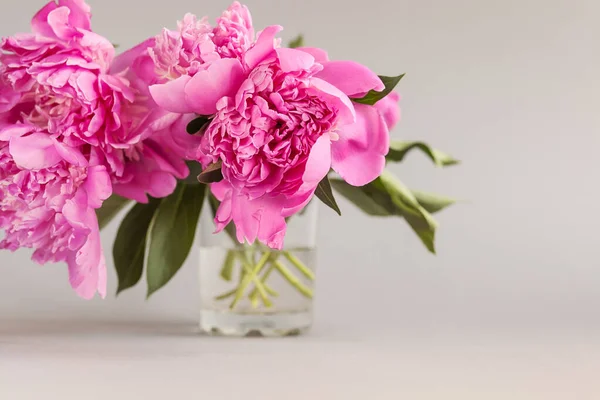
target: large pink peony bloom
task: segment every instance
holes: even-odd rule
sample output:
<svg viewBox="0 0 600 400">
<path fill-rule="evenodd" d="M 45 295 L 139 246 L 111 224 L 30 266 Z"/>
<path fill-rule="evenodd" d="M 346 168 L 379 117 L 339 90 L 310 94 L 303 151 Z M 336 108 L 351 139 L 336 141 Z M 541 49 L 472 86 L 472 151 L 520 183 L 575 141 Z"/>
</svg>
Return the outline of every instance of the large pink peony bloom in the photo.
<svg viewBox="0 0 600 400">
<path fill-rule="evenodd" d="M 286 228 L 285 218 L 301 209 L 311 198 L 318 184 L 332 168 L 350 184 L 360 186 L 371 181 L 382 173 L 389 144 L 388 126 L 376 107 L 352 103 L 350 99 L 361 97 L 369 91 L 384 89 L 381 80 L 366 67 L 350 61 L 329 61 L 325 52 L 314 48 L 292 49 L 278 48 L 275 36 L 282 28 L 272 25 L 264 30 L 253 45 L 239 57 L 214 61 L 195 73 L 182 76 L 169 82 L 152 86 L 150 90 L 155 101 L 167 110 L 183 113 L 193 113 L 214 117 L 204 136 L 198 159 L 207 156 L 213 163 L 220 162 L 224 180 L 212 186 L 213 192 L 222 202 L 216 217 L 217 230 L 222 230 L 231 220 L 235 223 L 239 242 L 259 240 L 274 248 L 282 248 Z"/>
<path fill-rule="evenodd" d="M 108 40 L 90 31 L 90 8 L 81 0 L 61 0 L 49 2 L 32 19 L 32 33 L 16 35 L 3 39 L 0 48 L 0 146 L 2 153 L 0 172 L 2 195 L 0 202 L 0 227 L 7 232 L 1 247 L 14 250 L 20 247 L 35 248 L 34 259 L 40 263 L 63 261 L 68 263 L 71 284 L 83 298 L 92 298 L 96 290 L 105 295 L 105 266 L 101 248 L 95 211 L 112 192 L 112 181 L 120 194 L 141 201 L 146 201 L 146 192 L 158 198 L 170 194 L 175 186 L 175 178 L 187 175 L 185 163 L 169 152 L 162 144 L 171 140 L 160 129 L 167 123 L 141 100 L 149 97 L 148 92 L 132 86 L 126 76 L 127 68 L 110 72 L 114 59 L 114 48 Z"/>
<path fill-rule="evenodd" d="M 101 247 L 95 211 L 112 192 L 108 169 L 120 169 L 118 159 L 112 156 L 115 148 L 127 148 L 131 139 L 121 125 L 118 113 L 122 103 L 132 100 L 132 93 L 126 81 L 105 74 L 114 54 L 114 48 L 107 40 L 90 31 L 89 7 L 81 0 L 62 0 L 48 3 L 32 20 L 32 33 L 16 35 L 2 40 L 0 47 L 0 184 L 2 191 L 0 201 L 0 227 L 6 231 L 0 247 L 12 250 L 22 247 L 34 248 L 33 259 L 40 263 L 64 261 L 68 263 L 70 283 L 80 296 L 90 299 L 97 290 L 103 297 L 106 292 L 106 269 Z"/>
<path fill-rule="evenodd" d="M 13 127 L 0 132 L 0 228 L 5 229 L 5 237 L 0 243 L 0 249 L 16 250 L 21 247 L 34 248 L 33 260 L 41 264 L 49 262 L 68 262 L 69 279 L 72 286 L 80 296 L 90 299 L 97 290 L 103 298 L 106 294 L 106 267 L 100 241 L 97 218 L 94 210 L 111 194 L 109 176 L 104 166 L 89 166 L 79 151 L 63 144 L 40 132 L 27 132 Z"/>
<path fill-rule="evenodd" d="M 189 172 L 184 160 L 195 159 L 200 142 L 200 137 L 187 134 L 184 127 L 197 116 L 192 113 L 173 113 L 158 106 L 153 100 L 148 90 L 151 85 L 168 82 L 181 76 L 193 75 L 209 66 L 212 62 L 229 57 L 236 57 L 249 48 L 255 36 L 248 9 L 236 2 L 217 20 L 217 27 L 213 28 L 205 18 L 199 19 L 188 13 L 178 22 L 176 30 L 165 29 L 156 37 L 147 40 L 117 57 L 112 64 L 110 73 L 124 77 L 129 81 L 135 97 L 134 106 L 121 112 L 123 123 L 128 125 L 128 132 L 139 139 L 139 143 L 131 147 L 127 152 L 123 152 L 124 170 L 113 179 L 114 193 L 141 202 L 147 202 L 147 193 L 155 197 L 164 197 L 172 192 L 176 184 L 176 178 L 185 178 Z"/>
</svg>

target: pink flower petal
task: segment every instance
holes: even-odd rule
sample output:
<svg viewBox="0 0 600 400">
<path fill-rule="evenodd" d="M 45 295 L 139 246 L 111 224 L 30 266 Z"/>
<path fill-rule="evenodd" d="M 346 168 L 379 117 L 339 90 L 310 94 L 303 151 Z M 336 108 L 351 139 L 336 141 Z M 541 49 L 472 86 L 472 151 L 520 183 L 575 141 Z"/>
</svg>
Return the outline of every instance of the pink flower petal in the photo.
<svg viewBox="0 0 600 400">
<path fill-rule="evenodd" d="M 223 201 L 226 196 L 231 190 L 231 184 L 225 180 L 219 181 L 221 182 L 211 184 L 210 187 L 213 194 L 219 201 Z"/>
<path fill-rule="evenodd" d="M 210 187 L 212 193 L 221 203 L 218 208 L 214 219 L 215 225 L 215 233 L 221 232 L 232 220 L 232 196 L 233 190 L 229 182 L 223 180 L 220 182 L 211 184 Z"/>
<path fill-rule="evenodd" d="M 177 158 L 177 162 L 180 163 L 185 159 L 190 160 L 195 158 L 203 136 L 197 135 L 191 135 L 187 133 L 186 128 L 189 122 L 198 116 L 194 114 L 186 114 L 166 113 L 161 117 L 159 114 L 148 128 L 156 132 L 152 140 L 164 148 L 170 159 Z M 184 163 L 181 167 L 177 167 L 175 175 L 178 177 L 183 173 L 182 179 L 190 173 Z M 171 163 L 175 166 L 175 161 Z"/>
<path fill-rule="evenodd" d="M 355 109 L 350 99 L 341 91 L 336 87 L 325 81 L 318 78 L 311 78 L 311 84 L 314 89 L 317 89 L 313 92 L 319 97 L 335 106 L 339 114 L 341 119 L 344 124 L 352 124 L 356 119 Z"/>
<path fill-rule="evenodd" d="M 385 157 L 389 148 L 389 132 L 385 122 L 376 108 L 366 105 L 356 104 L 357 119 L 356 123 L 342 127 L 339 133 L 339 140 L 332 143 L 332 167 L 348 183 L 355 186 L 362 186 L 370 182 L 379 176 L 385 167 Z"/>
<path fill-rule="evenodd" d="M 324 134 L 317 140 L 311 149 L 306 165 L 305 171 L 302 179 L 305 185 L 316 186 L 327 174 L 331 168 L 331 141 L 328 135 Z"/>
<path fill-rule="evenodd" d="M 59 142 L 53 138 L 54 145 L 55 149 L 62 159 L 73 165 L 78 166 L 87 166 L 88 162 L 87 161 L 79 149 L 74 148 Z"/>
<path fill-rule="evenodd" d="M 85 299 L 92 299 L 97 290 L 103 298 L 106 294 L 106 267 L 101 245 L 98 223 L 94 209 L 88 206 L 86 196 L 83 191 L 79 191 L 73 199 L 67 201 L 63 209 L 63 213 L 69 223 L 77 230 L 84 230 L 83 234 L 88 235 L 82 247 L 70 253 L 67 258 L 69 273 L 69 280 L 71 285 L 78 295 Z"/>
<path fill-rule="evenodd" d="M 15 161 L 18 166 L 25 169 L 36 170 L 51 167 L 61 161 L 61 157 L 55 148 L 53 140 L 47 135 L 42 133 L 34 133 L 28 136 L 16 137 L 10 138 L 9 150 Z"/>
<path fill-rule="evenodd" d="M 216 105 L 218 100 L 225 96 L 232 96 L 239 88 L 245 77 L 242 66 L 237 59 L 221 59 L 214 62 L 205 70 L 200 71 L 188 81 L 185 87 L 185 100 L 191 110 L 200 115 L 213 115 L 217 110 Z"/>
<path fill-rule="evenodd" d="M 18 103 L 21 98 L 21 94 L 8 85 L 9 84 L 2 85 L 0 79 L 0 113 L 5 113 L 13 108 Z"/>
<path fill-rule="evenodd" d="M 158 105 L 168 111 L 176 113 L 190 113 L 194 110 L 185 102 L 185 85 L 191 80 L 191 76 L 184 75 L 174 80 L 164 84 L 153 85 L 149 87 L 150 92 L 153 99 Z"/>
<path fill-rule="evenodd" d="M 55 35 L 60 39 L 64 40 L 68 40 L 74 36 L 76 32 L 74 28 L 69 25 L 69 20 L 70 10 L 65 7 L 59 7 L 50 12 L 47 17 L 47 21 Z"/>
<path fill-rule="evenodd" d="M 59 6 L 53 1 L 49 1 L 43 8 L 39 10 L 33 18 L 31 24 L 33 32 L 42 36 L 49 37 L 56 37 L 52 29 L 48 23 L 48 15 Z"/>
<path fill-rule="evenodd" d="M 126 180 L 121 180 L 114 183 L 113 188 L 114 193 L 123 197 L 134 200 L 141 203 L 148 203 L 147 193 L 156 198 L 162 198 L 171 194 L 175 189 L 177 181 L 175 177 L 169 172 L 160 170 L 154 162 L 150 159 L 146 159 L 146 161 L 128 165 L 125 170 L 124 175 L 130 178 Z"/>
<path fill-rule="evenodd" d="M 313 66 L 315 62 L 315 58 L 308 53 L 299 50 L 287 48 L 278 48 L 276 50 L 279 60 L 280 67 L 283 72 L 289 72 L 296 71 L 309 70 Z"/>
<path fill-rule="evenodd" d="M 246 242 L 252 243 L 257 239 L 268 246 L 275 249 L 282 249 L 286 228 L 285 218 L 282 215 L 282 211 L 285 204 L 285 196 L 278 196 L 274 197 L 267 195 L 251 200 L 243 194 L 234 192 L 232 195 L 232 218 L 236 226 L 237 239 L 242 243 Z"/>
<path fill-rule="evenodd" d="M 400 99 L 400 95 L 396 92 L 392 92 L 376 103 L 374 106 L 380 113 L 384 119 L 389 130 L 391 131 L 401 118 L 401 111 L 398 103 Z"/>
<path fill-rule="evenodd" d="M 61 6 L 68 7 L 70 11 L 69 18 L 69 24 L 74 27 L 79 28 L 85 30 L 91 30 L 91 10 L 90 6 L 86 4 L 84 0 L 59 0 L 57 5 Z"/>
<path fill-rule="evenodd" d="M 122 197 L 133 200 L 137 202 L 145 204 L 148 203 L 148 199 L 145 188 L 144 190 L 145 185 L 140 185 L 140 183 L 136 181 L 129 182 L 118 182 L 113 185 L 113 193 Z"/>
<path fill-rule="evenodd" d="M 33 125 L 19 124 L 15 124 L 13 125 L 9 125 L 5 126 L 0 129 L 0 141 L 8 141 L 14 137 L 20 137 L 28 133 L 32 132 L 36 129 Z"/>
<path fill-rule="evenodd" d="M 111 65 L 109 73 L 113 74 L 117 74 L 131 67 L 134 63 L 134 61 L 150 48 L 154 46 L 156 39 L 154 38 L 150 38 L 141 43 L 134 47 L 122 53 L 116 57 Z"/>
<path fill-rule="evenodd" d="M 295 49 L 300 50 L 309 54 L 313 56 L 316 62 L 323 63 L 329 61 L 328 53 L 324 50 L 319 48 L 309 47 L 300 47 Z"/>
<path fill-rule="evenodd" d="M 88 202 L 90 206 L 96 209 L 101 207 L 104 200 L 108 199 L 112 193 L 112 189 L 111 180 L 105 166 L 94 166 L 89 168 L 88 167 L 87 178 L 84 186 L 87 192 Z"/>
<path fill-rule="evenodd" d="M 298 212 L 307 205 L 312 197 L 319 182 L 328 174 L 331 168 L 331 141 L 329 135 L 323 135 L 317 141 L 312 148 L 307 161 L 305 171 L 302 178 L 303 184 L 295 195 L 287 198 L 282 213 L 283 217 L 288 217 Z"/>
<path fill-rule="evenodd" d="M 266 28 L 260 32 L 257 40 L 253 47 L 247 51 L 244 57 L 245 64 L 251 69 L 255 68 L 259 64 L 273 52 L 275 48 L 275 37 L 283 28 L 277 24 Z"/>
<path fill-rule="evenodd" d="M 295 214 L 300 211 L 309 203 L 312 198 L 317 186 L 313 186 L 312 188 L 305 189 L 304 184 L 299 191 L 293 196 L 288 197 L 286 200 L 285 205 L 282 211 L 282 216 L 285 218 L 289 217 Z"/>
<path fill-rule="evenodd" d="M 160 141 L 160 136 L 155 139 L 153 138 L 146 140 L 145 144 L 143 164 L 149 169 L 167 172 L 173 175 L 177 178 L 182 179 L 187 177 L 189 173 L 189 169 L 183 160 L 177 155 L 169 151 L 169 146 L 171 143 Z"/>
<path fill-rule="evenodd" d="M 377 75 L 365 66 L 352 61 L 331 61 L 323 64 L 324 69 L 315 76 L 326 81 L 333 85 L 350 97 L 354 97 L 358 95 L 363 95 L 371 90 L 380 91 L 384 89 L 384 85 Z"/>
<path fill-rule="evenodd" d="M 80 43 L 81 46 L 93 49 L 95 56 L 95 62 L 102 68 L 103 72 L 108 70 L 115 54 L 115 48 L 109 40 L 102 36 L 94 32 L 83 30 L 85 31 L 78 30 L 77 32 L 81 34 Z"/>
<path fill-rule="evenodd" d="M 148 189 L 148 193 L 155 198 L 161 198 L 169 196 L 175 189 L 177 184 L 177 180 L 174 176 L 167 172 L 161 171 L 155 171 L 150 174 L 150 184 Z"/>
</svg>

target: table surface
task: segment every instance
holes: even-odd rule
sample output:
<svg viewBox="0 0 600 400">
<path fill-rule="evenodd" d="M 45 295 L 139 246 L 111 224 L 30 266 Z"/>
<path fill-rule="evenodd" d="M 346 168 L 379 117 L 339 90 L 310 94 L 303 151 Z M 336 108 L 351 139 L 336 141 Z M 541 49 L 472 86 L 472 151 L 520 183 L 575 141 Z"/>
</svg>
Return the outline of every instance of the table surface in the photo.
<svg viewBox="0 0 600 400">
<path fill-rule="evenodd" d="M 198 334 L 194 322 L 159 318 L 140 320 L 127 319 L 83 320 L 56 319 L 52 320 L 15 318 L 3 321 L 0 330 L 0 399 L 141 399 L 188 398 L 197 393 L 199 398 L 238 399 L 400 399 L 570 399 L 583 400 L 600 398 L 600 383 L 597 378 L 600 370 L 600 341 L 591 331 L 562 330 L 492 329 L 446 328 L 422 330 L 408 328 L 402 331 L 383 328 L 321 324 L 306 336 L 280 339 L 249 338 L 241 339 L 207 337 Z"/>
</svg>

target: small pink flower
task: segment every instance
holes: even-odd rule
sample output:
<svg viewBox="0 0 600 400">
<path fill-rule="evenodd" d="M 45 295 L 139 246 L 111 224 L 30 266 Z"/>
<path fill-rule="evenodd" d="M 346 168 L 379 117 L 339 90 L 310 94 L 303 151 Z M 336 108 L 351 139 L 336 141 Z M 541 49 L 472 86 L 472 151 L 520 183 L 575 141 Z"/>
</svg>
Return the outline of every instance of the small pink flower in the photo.
<svg viewBox="0 0 600 400">
<path fill-rule="evenodd" d="M 383 84 L 375 74 L 360 64 L 344 61 L 329 61 L 325 52 L 319 49 L 292 49 L 278 48 L 275 36 L 282 28 L 273 26 L 265 29 L 254 44 L 238 58 L 217 60 L 194 75 L 184 75 L 170 82 L 151 86 L 149 91 L 159 105 L 173 112 L 215 116 L 204 135 L 198 159 L 208 156 L 213 162 L 221 162 L 224 181 L 212 185 L 213 192 L 222 202 L 215 220 L 219 231 L 231 221 L 235 223 L 239 242 L 252 242 L 257 239 L 273 248 L 282 248 L 285 231 L 285 218 L 302 208 L 311 198 L 318 184 L 332 168 L 352 185 L 361 186 L 375 179 L 383 169 L 389 144 L 388 127 L 376 107 L 352 103 L 350 97 L 360 97 L 371 90 L 383 90 Z"/>
</svg>

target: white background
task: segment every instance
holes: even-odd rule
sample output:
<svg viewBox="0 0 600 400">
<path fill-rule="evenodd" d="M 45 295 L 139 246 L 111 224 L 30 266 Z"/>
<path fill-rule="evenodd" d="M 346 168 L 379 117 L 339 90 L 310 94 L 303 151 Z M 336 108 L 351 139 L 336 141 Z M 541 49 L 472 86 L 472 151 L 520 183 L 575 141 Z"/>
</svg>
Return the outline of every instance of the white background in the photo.
<svg viewBox="0 0 600 400">
<path fill-rule="evenodd" d="M 489 0 L 324 0 L 286 1 L 248 0 L 257 29 L 273 23 L 284 25 L 284 40 L 303 32 L 309 44 L 327 49 L 332 58 L 358 60 L 384 76 L 407 72 L 400 85 L 404 121 L 392 132 L 395 138 L 425 140 L 463 160 L 463 165 L 440 171 L 418 154 L 393 168 L 410 187 L 439 192 L 465 200 L 439 216 L 438 256 L 429 255 L 401 220 L 369 219 L 340 198 L 343 218 L 322 207 L 316 326 L 311 336 L 280 340 L 224 340 L 196 336 L 197 291 L 196 250 L 170 285 L 146 302 L 143 284 L 115 299 L 116 280 L 109 264 L 109 297 L 105 300 L 82 301 L 69 289 L 66 268 L 61 265 L 38 266 L 29 261 L 28 252 L 0 253 L 0 399 L 70 398 L 189 398 L 193 396 L 224 399 L 316 398 L 321 399 L 600 399 L 597 371 L 600 367 L 600 242 L 597 236 L 599 190 L 600 101 L 599 3 L 595 1 Z M 165 2 L 92 0 L 94 29 L 125 49 L 157 33 L 165 25 L 172 27 L 187 11 L 215 18 L 229 5 L 227 1 L 170 0 Z M 28 30 L 29 19 L 44 2 L 29 0 L 5 3 L 0 18 L 0 36 Z M 117 226 L 114 222 L 102 235 L 108 260 Z"/>
</svg>

